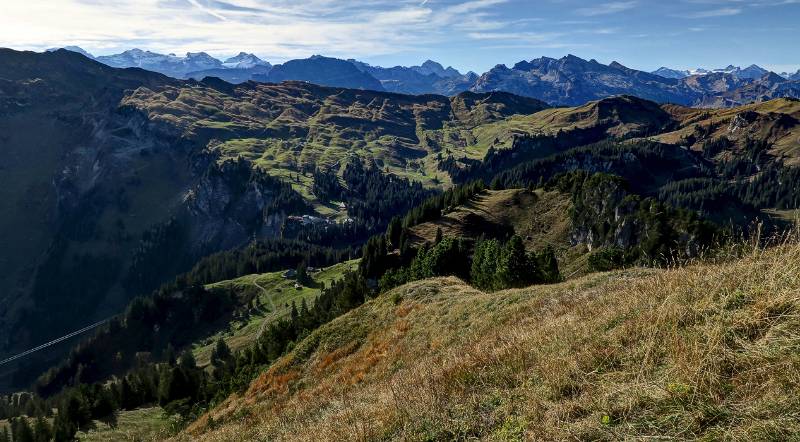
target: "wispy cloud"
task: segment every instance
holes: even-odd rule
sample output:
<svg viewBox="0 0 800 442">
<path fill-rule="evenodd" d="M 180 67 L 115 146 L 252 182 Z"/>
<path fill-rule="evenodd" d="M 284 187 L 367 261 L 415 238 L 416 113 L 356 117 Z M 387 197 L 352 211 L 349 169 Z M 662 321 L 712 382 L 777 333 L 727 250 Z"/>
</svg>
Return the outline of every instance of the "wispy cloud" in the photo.
<svg viewBox="0 0 800 442">
<path fill-rule="evenodd" d="M 326 0 L 3 0 L 0 9 L 4 24 L 0 28 L 0 46 L 27 46 L 33 50 L 69 44 L 81 45 L 102 53 L 140 45 L 147 49 L 166 52 L 183 52 L 203 50 L 219 54 L 242 50 L 258 53 L 276 59 L 295 57 L 321 53 L 333 55 L 352 56 L 391 54 L 463 37 L 466 30 L 480 32 L 501 29 L 513 23 L 513 19 L 503 19 L 496 14 L 496 8 L 510 0 L 467 0 L 446 2 L 434 0 L 362 0 L 358 1 Z"/>
<path fill-rule="evenodd" d="M 617 13 L 626 11 L 635 8 L 639 1 L 617 1 L 613 2 L 604 3 L 594 6 L 576 9 L 577 14 L 585 16 L 597 16 Z"/>
<path fill-rule="evenodd" d="M 724 7 L 726 8 L 721 8 L 691 12 L 681 15 L 682 18 L 697 19 L 718 17 L 733 16 L 742 13 L 743 9 L 736 7 Z"/>
</svg>

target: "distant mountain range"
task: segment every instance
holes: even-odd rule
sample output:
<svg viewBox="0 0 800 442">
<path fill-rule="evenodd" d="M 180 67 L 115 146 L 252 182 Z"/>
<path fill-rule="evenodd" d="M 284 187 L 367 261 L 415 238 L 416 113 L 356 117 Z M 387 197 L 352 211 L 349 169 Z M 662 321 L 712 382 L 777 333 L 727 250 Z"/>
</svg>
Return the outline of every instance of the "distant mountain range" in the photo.
<svg viewBox="0 0 800 442">
<path fill-rule="evenodd" d="M 73 46 L 68 46 L 63 48 L 80 54 L 112 67 L 121 68 L 137 67 L 180 79 L 194 78 L 199 80 L 208 76 L 216 76 L 228 81 L 238 83 L 250 80 L 252 75 L 265 73 L 271 69 L 272 65 L 262 60 L 253 54 L 241 52 L 236 56 L 223 61 L 215 58 L 204 52 L 188 53 L 182 57 L 172 54 L 161 54 L 139 49 L 131 49 L 118 54 L 96 57 L 79 47 Z"/>
<path fill-rule="evenodd" d="M 744 68 L 730 65 L 725 68 L 708 70 L 707 69 L 699 68 L 692 70 L 678 70 L 662 67 L 651 73 L 667 78 L 682 79 L 691 76 L 699 75 L 716 74 L 722 73 L 731 75 L 741 79 L 747 79 L 754 80 L 762 77 L 770 71 L 754 64 Z M 788 79 L 789 74 L 784 73 L 783 75 Z"/>
<path fill-rule="evenodd" d="M 717 69 L 678 70 L 664 67 L 650 73 L 629 68 L 617 62 L 608 65 L 570 55 L 557 59 L 545 57 L 518 63 L 511 67 L 498 65 L 481 75 L 471 72 L 464 74 L 453 68 L 429 60 L 418 66 L 379 67 L 352 59 L 346 60 L 316 55 L 306 59 L 293 60 L 274 66 L 252 54 L 242 52 L 224 62 L 204 52 L 188 53 L 184 56 L 166 55 L 135 49 L 114 55 L 95 57 L 79 47 L 70 46 L 65 48 L 110 66 L 119 68 L 136 67 L 161 73 L 174 78 L 201 80 L 206 77 L 216 77 L 235 84 L 251 81 L 274 83 L 292 80 L 305 81 L 325 86 L 382 91 L 416 95 L 433 94 L 452 96 L 466 91 L 479 92 L 501 91 L 538 99 L 553 105 L 578 105 L 589 101 L 622 94 L 630 94 L 658 102 L 707 107 L 726 107 L 784 97 L 800 97 L 800 72 L 775 74 L 755 64 L 744 68 L 732 65 Z"/>
</svg>

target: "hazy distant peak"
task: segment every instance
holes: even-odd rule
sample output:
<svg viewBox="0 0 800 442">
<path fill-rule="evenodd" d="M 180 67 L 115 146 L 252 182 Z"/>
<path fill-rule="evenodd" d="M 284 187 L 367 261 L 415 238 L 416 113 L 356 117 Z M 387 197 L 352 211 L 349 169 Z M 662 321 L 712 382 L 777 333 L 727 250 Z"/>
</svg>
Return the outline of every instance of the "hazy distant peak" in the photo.
<svg viewBox="0 0 800 442">
<path fill-rule="evenodd" d="M 417 66 L 411 67 L 411 69 L 423 75 L 428 75 L 433 74 L 439 77 L 446 78 L 457 77 L 461 76 L 461 73 L 455 69 L 451 67 L 445 69 L 440 63 L 430 60 L 426 60 L 421 66 Z"/>
<path fill-rule="evenodd" d="M 57 50 L 62 49 L 73 52 L 79 53 L 87 57 L 87 58 L 94 59 L 94 56 L 87 51 L 82 48 L 78 46 L 63 46 L 65 47 L 52 48 L 47 50 L 47 52 L 52 52 Z"/>
</svg>

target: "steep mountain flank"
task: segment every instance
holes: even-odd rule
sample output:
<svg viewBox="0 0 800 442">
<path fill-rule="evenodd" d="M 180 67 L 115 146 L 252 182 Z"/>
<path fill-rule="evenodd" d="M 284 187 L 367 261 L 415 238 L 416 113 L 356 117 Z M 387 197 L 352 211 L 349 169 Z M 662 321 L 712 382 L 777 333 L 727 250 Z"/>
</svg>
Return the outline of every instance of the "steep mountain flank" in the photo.
<svg viewBox="0 0 800 442">
<path fill-rule="evenodd" d="M 490 191 L 477 195 L 465 204 L 454 208 L 445 214 L 439 219 L 422 223 L 411 228 L 410 238 L 417 246 L 425 242 L 434 243 L 438 230 L 442 230 L 442 236 L 477 239 L 481 236 L 503 238 L 516 234 L 523 238 L 529 250 L 536 250 L 551 246 L 562 248 L 569 245 L 569 236 L 572 226 L 568 216 L 572 206 L 569 196 L 559 192 L 539 190 L 531 191 L 519 189 Z"/>
<path fill-rule="evenodd" d="M 800 82 L 796 81 L 789 81 L 778 75 L 773 73 L 769 73 L 751 82 L 742 85 L 736 89 L 727 91 L 715 96 L 709 96 L 705 98 L 697 104 L 702 107 L 719 108 L 727 108 L 763 102 L 778 98 L 800 98 Z"/>
<path fill-rule="evenodd" d="M 0 316 L 0 356 L 41 344 L 120 311 L 133 296 L 147 293 L 209 253 L 243 244 L 255 237 L 277 237 L 287 216 L 314 212 L 291 186 L 252 168 L 248 163 L 227 161 L 166 125 L 123 103 L 136 88 L 185 87 L 187 83 L 140 69 L 114 69 L 65 50 L 39 54 L 1 50 L 0 55 L 0 128 L 6 161 L 0 170 L 1 213 L 0 260 L 5 270 L 0 278 L 4 286 Z M 37 369 L 17 370 L 21 384 L 27 384 Z M 58 349 L 27 361 L 34 367 L 39 357 L 59 358 Z M 8 375 L 0 380 L 0 388 L 10 381 Z"/>
<path fill-rule="evenodd" d="M 237 86 L 213 78 L 202 82 L 176 80 L 140 69 L 114 69 L 65 49 L 41 54 L 1 50 L 0 55 L 0 130 L 7 161 L 0 169 L 0 186 L 3 196 L 0 241 L 0 261 L 6 270 L 0 278 L 6 288 L 1 297 L 6 308 L 0 313 L 0 355 L 6 355 L 49 340 L 120 311 L 134 295 L 145 294 L 207 254 L 242 245 L 253 239 L 293 235 L 350 246 L 359 242 L 429 194 L 422 186 L 386 175 L 391 171 L 437 188 L 446 177 L 435 168 L 436 154 L 445 146 L 463 152 L 465 135 L 479 124 L 545 108 L 543 102 L 502 94 L 469 94 L 451 99 L 432 95 L 416 97 L 370 91 L 328 88 L 300 82 L 269 85 L 250 82 Z M 314 195 L 315 169 L 334 169 L 346 187 L 368 186 L 382 195 L 350 192 L 344 204 Z M 30 369 L 16 372 L 35 377 L 35 357 Z M 354 166 L 353 154 L 365 162 L 366 168 Z"/>
<path fill-rule="evenodd" d="M 184 169 L 178 166 L 185 154 L 180 144 L 152 136 L 142 115 L 116 112 L 116 106 L 128 90 L 143 86 L 156 87 L 176 82 L 164 76 L 138 69 L 116 70 L 69 51 L 60 51 L 38 54 L 0 50 L 0 125 L 5 163 L 0 169 L 0 191 L 3 197 L 0 203 L 0 249 L 10 252 L 0 256 L 4 271 L 0 279 L 4 287 L 2 303 L 5 307 L 0 315 L 0 354 L 48 337 L 55 337 L 78 311 L 85 315 L 102 305 L 122 264 L 118 259 L 132 252 L 142 235 L 155 224 L 168 220 L 177 189 L 185 185 Z M 101 272 L 79 298 L 62 299 L 58 317 L 49 322 L 34 312 L 55 312 L 49 298 L 58 298 L 59 286 L 66 291 L 82 284 L 89 275 L 82 271 Z M 51 331 L 44 335 L 34 327 L 16 328 L 23 317 L 30 321 L 48 325 Z M 46 276 L 57 291 L 53 293 L 41 283 L 42 267 L 54 272 Z M 162 203 L 153 208 L 152 200 L 138 197 L 145 194 Z"/>
<path fill-rule="evenodd" d="M 398 66 L 387 68 L 371 65 L 355 60 L 348 60 L 360 70 L 371 75 L 380 81 L 384 89 L 391 92 L 410 94 L 428 94 L 455 95 L 469 89 L 478 76 L 473 73 L 463 75 L 451 67 L 445 69 L 438 63 L 428 60 L 420 66 L 414 66 L 410 67 Z"/>
<path fill-rule="evenodd" d="M 172 54 L 166 55 L 138 49 L 132 49 L 119 54 L 95 57 L 95 60 L 112 67 L 125 68 L 136 67 L 164 74 L 174 78 L 184 78 L 188 73 L 197 71 L 223 68 L 223 63 L 204 52 L 188 53 L 183 57 L 179 57 Z"/>
<path fill-rule="evenodd" d="M 237 84 L 253 80 L 261 76 L 267 75 L 272 68 L 271 66 L 263 65 L 254 65 L 256 66 L 244 68 L 219 68 L 188 72 L 185 75 L 186 78 L 198 80 L 202 80 L 207 77 L 216 77 L 230 83 Z"/>
<path fill-rule="evenodd" d="M 687 211 L 676 210 L 651 198 L 645 198 L 632 192 L 624 180 L 600 174 L 592 176 L 580 172 L 563 174 L 555 178 L 546 187 L 534 190 L 510 189 L 484 192 L 476 195 L 464 204 L 450 209 L 440 217 L 408 228 L 408 240 L 419 247 L 424 243 L 434 244 L 437 236 L 459 238 L 475 241 L 490 239 L 506 240 L 513 235 L 519 236 L 528 252 L 540 252 L 548 248 L 553 250 L 562 275 L 570 277 L 611 266 L 612 262 L 600 262 L 606 259 L 617 260 L 616 265 L 656 261 L 668 254 L 692 257 L 698 255 L 701 249 L 712 245 L 718 232 L 716 227 Z"/>
</svg>

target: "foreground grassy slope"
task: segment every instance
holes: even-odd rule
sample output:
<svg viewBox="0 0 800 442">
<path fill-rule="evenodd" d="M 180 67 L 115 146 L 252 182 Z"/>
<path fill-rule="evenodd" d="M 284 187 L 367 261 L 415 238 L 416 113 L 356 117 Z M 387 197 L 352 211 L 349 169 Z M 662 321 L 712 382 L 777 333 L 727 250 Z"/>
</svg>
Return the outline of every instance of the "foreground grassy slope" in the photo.
<svg viewBox="0 0 800 442">
<path fill-rule="evenodd" d="M 603 440 L 660 436 L 676 439 L 788 440 L 800 434 L 800 358 L 797 351 L 800 340 L 800 246 L 792 245 L 752 254 L 730 263 L 694 265 L 670 270 L 632 270 L 592 275 L 566 283 L 489 294 L 476 291 L 453 277 L 416 282 L 387 293 L 316 331 L 252 383 L 247 393 L 233 397 L 210 413 L 216 424 L 211 428 L 205 415 L 178 438 L 184 440 L 341 440 L 486 438 L 490 439 Z"/>
</svg>

